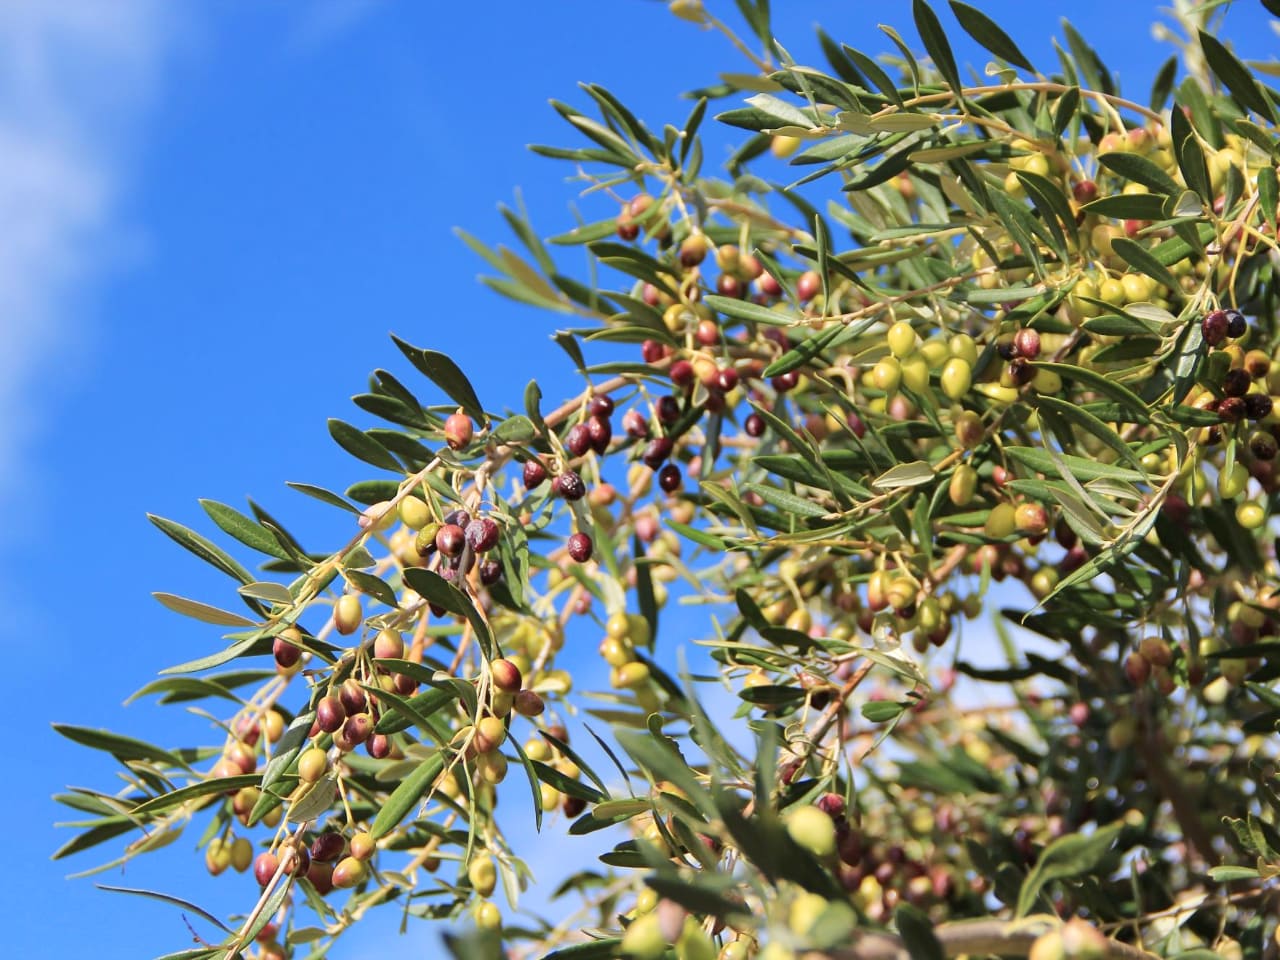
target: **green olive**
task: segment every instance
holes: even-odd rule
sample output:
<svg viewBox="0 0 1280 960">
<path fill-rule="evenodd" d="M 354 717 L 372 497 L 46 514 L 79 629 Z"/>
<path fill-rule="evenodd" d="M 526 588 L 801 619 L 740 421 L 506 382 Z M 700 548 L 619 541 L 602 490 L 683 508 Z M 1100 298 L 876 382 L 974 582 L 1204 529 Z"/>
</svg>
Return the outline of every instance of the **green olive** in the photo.
<svg viewBox="0 0 1280 960">
<path fill-rule="evenodd" d="M 891 326 L 887 334 L 887 340 L 890 350 L 895 357 L 902 359 L 916 352 L 920 340 L 913 327 L 907 321 L 898 321 Z"/>
<path fill-rule="evenodd" d="M 967 360 L 960 357 L 953 357 L 944 364 L 940 377 L 940 383 L 944 394 L 953 401 L 958 401 L 969 391 L 972 384 L 972 364 Z"/>
<path fill-rule="evenodd" d="M 952 503 L 959 507 L 967 506 L 972 500 L 976 490 L 978 478 L 976 470 L 968 464 L 960 464 L 953 472 L 949 486 L 949 496 Z"/>
<path fill-rule="evenodd" d="M 1017 530 L 1016 509 L 1011 503 L 1004 502 L 997 505 L 991 510 L 984 524 L 984 532 L 990 539 L 1004 539 L 1012 535 Z"/>
<path fill-rule="evenodd" d="M 1247 469 L 1241 463 L 1234 463 L 1230 469 L 1224 469 L 1219 472 L 1217 485 L 1219 494 L 1223 499 L 1234 499 L 1242 494 L 1246 488 L 1249 477 Z"/>
</svg>

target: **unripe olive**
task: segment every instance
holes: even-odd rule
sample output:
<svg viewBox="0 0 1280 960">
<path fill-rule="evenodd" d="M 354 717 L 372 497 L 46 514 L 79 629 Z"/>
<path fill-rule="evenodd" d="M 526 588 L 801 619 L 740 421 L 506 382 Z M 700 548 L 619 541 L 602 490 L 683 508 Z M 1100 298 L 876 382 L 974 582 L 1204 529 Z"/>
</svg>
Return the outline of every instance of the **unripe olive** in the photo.
<svg viewBox="0 0 1280 960">
<path fill-rule="evenodd" d="M 273 743 L 279 740 L 284 731 L 284 720 L 282 715 L 274 709 L 270 709 L 263 714 L 260 721 L 260 729 L 263 737 L 269 743 Z M 246 773 L 251 771 L 246 769 Z"/>
<path fill-rule="evenodd" d="M 467 869 L 467 877 L 475 891 L 482 897 L 487 897 L 491 895 L 496 887 L 497 874 L 494 862 L 489 856 L 481 856 L 472 859 Z"/>
<path fill-rule="evenodd" d="M 976 344 L 972 337 L 967 334 L 955 334 L 948 340 L 948 349 L 953 357 L 965 360 L 972 367 L 977 361 L 978 353 Z"/>
<path fill-rule="evenodd" d="M 1113 306 L 1119 306 L 1125 303 L 1125 290 L 1121 281 L 1108 277 L 1101 282 L 1098 287 L 1098 299 L 1103 301 Z"/>
<path fill-rule="evenodd" d="M 667 949 L 667 942 L 661 930 L 658 915 L 654 913 L 648 913 L 639 916 L 631 922 L 624 933 L 620 946 L 621 952 L 628 960 L 661 960 Z"/>
<path fill-rule="evenodd" d="M 237 872 L 242 873 L 249 869 L 254 859 L 253 846 L 250 840 L 246 837 L 237 837 L 231 845 L 231 865 Z"/>
<path fill-rule="evenodd" d="M 1267 517 L 1265 508 L 1256 502 L 1246 501 L 1237 506 L 1235 513 L 1237 522 L 1247 530 L 1255 530 L 1263 526 L 1266 522 Z"/>
<path fill-rule="evenodd" d="M 968 464 L 959 464 L 952 475 L 949 486 L 949 498 L 954 505 L 961 507 L 968 505 L 972 500 L 976 490 L 978 479 L 976 470 Z"/>
<path fill-rule="evenodd" d="M 550 812 L 555 810 L 559 805 L 561 801 L 561 793 L 549 784 L 543 783 L 540 785 L 539 798 L 539 803 L 543 812 Z"/>
<path fill-rule="evenodd" d="M 917 585 L 908 577 L 894 577 L 887 585 L 885 595 L 890 606 L 897 611 L 902 611 L 914 604 L 917 593 Z"/>
<path fill-rule="evenodd" d="M 817 893 L 805 892 L 796 897 L 792 902 L 788 912 L 788 925 L 793 933 L 798 937 L 803 938 L 807 936 L 820 916 L 824 913 L 828 905 L 827 898 Z"/>
<path fill-rule="evenodd" d="M 1132 746 L 1136 739 L 1137 731 L 1137 724 L 1135 718 L 1128 716 L 1123 716 L 1115 721 L 1107 730 L 1107 744 L 1114 751 L 1126 750 Z"/>
<path fill-rule="evenodd" d="M 397 508 L 400 519 L 409 528 L 416 531 L 421 529 L 432 520 L 431 512 L 427 503 L 419 497 L 410 495 L 401 500 Z"/>
<path fill-rule="evenodd" d="M 489 784 L 496 785 L 502 782 L 508 771 L 508 762 L 505 756 L 497 752 L 482 753 L 476 758 L 475 766 L 482 779 Z"/>
<path fill-rule="evenodd" d="M 953 401 L 958 401 L 970 390 L 972 383 L 972 366 L 968 360 L 958 357 L 953 357 L 944 364 L 940 377 L 940 384 L 944 394 Z"/>
<path fill-rule="evenodd" d="M 297 770 L 299 778 L 303 783 L 315 783 L 323 777 L 327 769 L 328 763 L 325 751 L 317 747 L 311 747 L 301 753 L 298 758 Z"/>
<path fill-rule="evenodd" d="M 1233 499 L 1241 495 L 1246 488 L 1249 477 L 1247 468 L 1242 464 L 1238 462 L 1233 464 L 1229 470 L 1225 468 L 1219 472 L 1217 484 L 1219 495 L 1225 499 Z"/>
<path fill-rule="evenodd" d="M 777 134 L 771 138 L 770 151 L 773 156 L 779 159 L 785 159 L 793 154 L 799 147 L 802 141 L 799 137 L 794 136 Z"/>
<path fill-rule="evenodd" d="M 1062 379 L 1056 372 L 1040 366 L 1036 370 L 1031 382 L 1034 389 L 1041 394 L 1058 395 L 1062 389 Z"/>
<path fill-rule="evenodd" d="M 786 830 L 793 841 L 816 857 L 825 858 L 834 855 L 836 848 L 836 825 L 829 815 L 816 807 L 808 805 L 800 805 L 790 809 L 784 819 Z"/>
<path fill-rule="evenodd" d="M 917 350 L 919 343 L 919 338 L 911 324 L 906 321 L 898 321 L 889 328 L 887 335 L 887 343 L 892 354 L 899 359 L 905 358 Z"/>
<path fill-rule="evenodd" d="M 1074 917 L 1062 927 L 1060 933 L 1064 954 L 1070 960 L 1105 960 L 1109 953 L 1107 938 L 1098 930 L 1079 917 Z"/>
<path fill-rule="evenodd" d="M 480 929 L 493 930 L 501 930 L 502 922 L 502 915 L 500 910 L 492 901 L 484 900 L 476 906 L 476 924 Z"/>
<path fill-rule="evenodd" d="M 1058 930 L 1052 930 L 1040 936 L 1033 942 L 1028 954 L 1028 960 L 1068 960 L 1062 939 L 1062 933 Z"/>
<path fill-rule="evenodd" d="M 930 379 L 928 360 L 918 352 L 900 361 L 901 369 L 902 384 L 909 390 L 919 395 L 923 394 L 928 390 Z"/>
<path fill-rule="evenodd" d="M 335 629 L 342 635 L 349 635 L 359 630 L 363 620 L 363 614 L 361 602 L 359 595 L 352 593 L 346 593 L 339 597 L 335 605 L 334 614 Z"/>
<path fill-rule="evenodd" d="M 902 374 L 901 365 L 897 358 L 890 356 L 882 359 L 874 366 L 871 372 L 871 382 L 878 389 L 887 394 L 891 394 L 897 390 L 900 384 Z"/>
<path fill-rule="evenodd" d="M 232 845 L 228 843 L 221 837 L 216 837 L 211 840 L 206 848 L 205 855 L 206 868 L 211 875 L 216 876 L 225 871 L 232 864 Z"/>
<path fill-rule="evenodd" d="M 647 663 L 637 661 L 626 663 L 613 669 L 610 676 L 610 684 L 616 689 L 633 689 L 641 687 L 649 681 L 651 673 Z"/>
<path fill-rule="evenodd" d="M 1034 596 L 1038 599 L 1042 599 L 1052 592 L 1059 581 L 1059 573 L 1051 567 L 1041 567 L 1033 576 L 1029 584 L 1029 588 Z"/>
<path fill-rule="evenodd" d="M 686 917 L 681 934 L 676 944 L 676 950 L 677 960 L 716 960 L 716 948 L 710 937 L 694 917 Z"/>
<path fill-rule="evenodd" d="M 992 508 L 984 524 L 984 532 L 990 539 L 1004 539 L 1014 534 L 1017 528 L 1016 515 L 1016 509 L 1011 503 L 1003 502 Z"/>
</svg>

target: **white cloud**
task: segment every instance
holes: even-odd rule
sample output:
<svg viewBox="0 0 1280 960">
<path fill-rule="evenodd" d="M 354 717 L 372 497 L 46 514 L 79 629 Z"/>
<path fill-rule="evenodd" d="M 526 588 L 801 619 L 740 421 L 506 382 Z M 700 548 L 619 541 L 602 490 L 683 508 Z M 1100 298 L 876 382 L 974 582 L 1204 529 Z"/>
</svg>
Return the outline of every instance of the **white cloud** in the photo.
<svg viewBox="0 0 1280 960">
<path fill-rule="evenodd" d="M 116 220 L 116 209 L 138 123 L 152 96 L 169 30 L 160 0 L 6 0 L 0 4 L 0 346 L 0 497 L 9 498 L 34 485 L 26 459 L 27 447 L 47 424 L 47 404 L 66 384 L 93 333 L 92 324 L 79 319 L 87 312 L 86 284 L 118 262 L 127 232 Z"/>
</svg>

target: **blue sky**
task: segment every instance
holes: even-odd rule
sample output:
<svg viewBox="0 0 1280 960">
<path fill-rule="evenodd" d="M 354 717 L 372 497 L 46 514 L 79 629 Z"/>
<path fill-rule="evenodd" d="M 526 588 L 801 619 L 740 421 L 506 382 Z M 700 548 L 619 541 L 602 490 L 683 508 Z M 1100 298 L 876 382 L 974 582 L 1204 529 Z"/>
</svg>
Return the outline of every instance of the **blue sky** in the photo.
<svg viewBox="0 0 1280 960">
<path fill-rule="evenodd" d="M 566 166 L 528 154 L 527 142 L 573 143 L 572 131 L 546 106 L 552 96 L 584 107 L 577 81 L 601 82 L 653 124 L 682 121 L 690 106 L 677 95 L 742 65 L 721 39 L 674 20 L 653 0 L 559 0 L 477 6 L 362 0 L 279 3 L 138 0 L 10 0 L 0 6 L 0 327 L 0 497 L 7 522 L 0 544 L 0 582 L 6 599 L 0 641 L 16 671 L 9 684 L 17 723 L 12 763 L 23 777 L 9 815 L 11 866 L 0 881 L 10 903 L 7 948 L 18 955 L 61 957 L 90 942 L 99 958 L 151 956 L 185 946 L 184 929 L 171 909 L 110 896 L 64 874 L 97 863 L 90 857 L 52 864 L 47 855 L 67 837 L 49 825 L 62 815 L 47 798 L 67 784 L 105 786 L 111 767 L 51 734 L 50 720 L 105 726 L 149 737 L 166 718 L 142 703 L 122 709 L 123 699 L 163 667 L 211 649 L 218 636 L 157 606 L 152 589 L 224 602 L 228 583 L 165 540 L 143 517 L 148 510 L 209 531 L 197 496 L 242 505 L 250 494 L 318 547 L 348 532 L 343 518 L 285 489 L 284 480 L 306 480 L 337 489 L 367 475 L 330 442 L 323 422 L 330 415 L 364 422 L 349 401 L 377 365 L 403 371 L 387 333 L 454 355 L 491 409 L 520 403 L 520 386 L 537 373 L 549 399 L 574 390 L 564 357 L 549 338 L 559 319 L 503 301 L 474 282 L 481 265 L 451 233 L 457 225 L 489 241 L 508 240 L 495 207 L 519 187 L 544 236 L 572 225 Z M 1150 39 L 1151 4 L 1087 2 L 1051 5 L 987 0 L 978 5 L 1001 22 L 1042 70 L 1055 65 L 1049 41 L 1064 10 L 1120 74 L 1126 93 L 1145 102 L 1153 70 L 1169 51 Z M 908 4 L 774 0 L 782 41 L 799 61 L 816 61 L 812 22 L 869 53 L 891 48 L 874 24 L 891 23 L 918 48 Z M 247 877 L 208 878 L 185 841 L 102 881 L 166 889 L 225 912 L 251 904 L 255 890 Z M 1230 11 L 1225 33 L 1247 56 L 1270 56 L 1276 37 L 1259 5 Z M 375 956 L 393 932 L 384 926 L 349 943 L 336 956 Z M 956 36 L 958 58 L 980 70 L 989 58 Z M 418 930 L 412 944 L 434 943 L 434 932 Z"/>
</svg>

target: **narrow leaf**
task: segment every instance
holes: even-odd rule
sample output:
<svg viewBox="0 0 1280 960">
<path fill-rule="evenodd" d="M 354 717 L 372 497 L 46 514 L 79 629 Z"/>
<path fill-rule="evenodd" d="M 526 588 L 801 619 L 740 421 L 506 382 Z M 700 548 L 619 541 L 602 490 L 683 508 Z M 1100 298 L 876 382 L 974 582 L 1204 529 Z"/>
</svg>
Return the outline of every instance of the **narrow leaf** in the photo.
<svg viewBox="0 0 1280 960">
<path fill-rule="evenodd" d="M 257 627 L 256 622 L 237 614 L 193 600 L 164 592 L 153 592 L 153 597 L 168 609 L 203 622 L 221 626 L 236 627 Z"/>
<path fill-rule="evenodd" d="M 185 911 L 192 913 L 213 924 L 228 934 L 235 933 L 215 916 L 194 904 L 171 895 L 142 889 L 122 887 L 100 884 L 96 884 L 98 889 L 153 899 L 179 907 Z"/>
<path fill-rule="evenodd" d="M 1015 43 L 1001 27 L 978 9 L 959 0 L 950 0 L 950 6 L 960 25 L 972 38 L 989 51 L 1009 63 L 1034 73 L 1034 68 Z"/>
<path fill-rule="evenodd" d="M 419 371 L 438 386 L 468 414 L 479 423 L 483 423 L 486 418 L 482 407 L 472 385 L 454 361 L 443 353 L 419 349 L 393 335 L 392 340 Z"/>
<path fill-rule="evenodd" d="M 243 583 L 252 583 L 256 578 L 241 565 L 220 548 L 202 536 L 180 524 L 153 514 L 147 514 L 148 519 L 173 540 L 208 563 Z"/>
<path fill-rule="evenodd" d="M 440 752 L 436 752 L 421 764 L 395 788 L 382 805 L 370 829 L 370 833 L 375 841 L 386 835 L 397 826 L 435 783 L 444 767 L 444 757 Z"/>
</svg>

